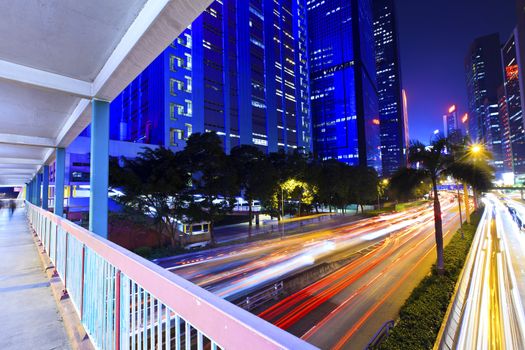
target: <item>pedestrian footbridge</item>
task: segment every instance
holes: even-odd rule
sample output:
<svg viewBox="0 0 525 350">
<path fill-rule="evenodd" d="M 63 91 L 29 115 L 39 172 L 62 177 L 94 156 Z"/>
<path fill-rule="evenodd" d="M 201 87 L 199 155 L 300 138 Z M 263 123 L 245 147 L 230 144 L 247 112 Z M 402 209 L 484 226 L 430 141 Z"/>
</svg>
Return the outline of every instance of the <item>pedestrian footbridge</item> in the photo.
<svg viewBox="0 0 525 350">
<path fill-rule="evenodd" d="M 50 1 L 26 0 L 0 2 L 0 186 L 22 186 L 26 189 L 24 214 L 16 213 L 17 226 L 11 226 L 10 221 L 0 217 L 0 250 L 8 252 L 28 242 L 29 230 L 35 233 L 41 250 L 51 261 L 64 287 L 92 344 L 99 349 L 313 349 L 310 345 L 272 325 L 107 240 L 108 186 L 109 103 L 210 4 L 212 0 L 97 0 L 83 1 L 67 0 Z M 65 149 L 89 123 L 91 128 L 89 230 L 84 229 L 63 218 L 65 159 Z M 47 290 L 47 297 L 36 293 L 26 295 L 25 305 L 46 304 L 45 308 L 19 308 L 20 316 L 41 323 L 23 322 L 15 326 L 20 329 L 10 343 L 2 343 L 1 349 L 36 348 L 42 346 L 53 348 L 68 348 Z M 40 266 L 35 252 L 28 251 L 27 269 L 0 269 L 0 281 L 17 278 Z M 49 178 L 54 177 L 55 187 L 53 213 L 48 208 Z M 33 285 L 27 289 L 44 291 L 48 287 L 45 280 L 35 281 L 17 286 Z M 9 254 L 0 255 L 0 266 L 7 266 Z M 0 294 L 16 293 L 7 287 L 0 286 Z M 46 332 L 35 332 L 42 326 L 48 327 Z M 4 323 L 17 321 L 3 316 Z"/>
</svg>

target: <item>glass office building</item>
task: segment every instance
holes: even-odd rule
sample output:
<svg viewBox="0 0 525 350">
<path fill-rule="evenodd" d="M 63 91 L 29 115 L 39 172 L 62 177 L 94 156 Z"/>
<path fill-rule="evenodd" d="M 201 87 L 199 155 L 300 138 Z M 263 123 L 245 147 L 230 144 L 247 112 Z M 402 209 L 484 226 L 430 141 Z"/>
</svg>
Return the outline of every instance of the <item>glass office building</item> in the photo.
<svg viewBox="0 0 525 350">
<path fill-rule="evenodd" d="M 403 108 L 401 74 L 399 56 L 395 6 L 393 0 L 373 0 L 374 20 L 374 35 L 376 46 L 376 57 L 378 101 L 380 120 L 380 134 L 383 175 L 390 176 L 406 164 L 405 124 Z"/>
<path fill-rule="evenodd" d="M 499 34 L 496 33 L 478 38 L 472 43 L 465 58 L 465 66 L 469 111 L 469 135 L 473 141 L 483 142 L 492 153 L 494 157 L 493 164 L 498 172 L 503 172 L 504 168 L 501 123 L 499 116 L 498 88 L 502 85 L 501 62 L 500 46 Z"/>
<path fill-rule="evenodd" d="M 194 132 L 214 131 L 222 138 L 226 151 L 240 144 L 253 144 L 267 152 L 298 149 L 311 150 L 311 132 L 307 53 L 306 0 L 286 0 L 277 2 L 272 0 L 222 1 L 216 0 L 210 5 L 150 66 L 133 81 L 111 105 L 111 130 L 117 130 L 118 135 L 112 135 L 115 139 L 161 145 L 177 150 L 185 147 L 185 140 Z"/>
<path fill-rule="evenodd" d="M 504 85 L 506 101 L 506 112 L 508 115 L 510 134 L 510 143 L 512 154 L 512 161 L 515 174 L 525 174 L 525 134 L 519 76 L 520 75 L 517 54 L 517 39 L 518 32 L 515 30 L 503 47 L 501 51 L 503 66 Z"/>
<path fill-rule="evenodd" d="M 378 101 L 376 82 L 375 51 L 373 28 L 373 17 L 371 2 L 367 0 L 346 1 L 340 0 L 327 1 L 323 0 L 309 0 L 308 5 L 308 44 L 310 64 L 310 89 L 313 124 L 314 152 L 322 159 L 336 159 L 352 165 L 370 166 L 381 172 Z"/>
</svg>

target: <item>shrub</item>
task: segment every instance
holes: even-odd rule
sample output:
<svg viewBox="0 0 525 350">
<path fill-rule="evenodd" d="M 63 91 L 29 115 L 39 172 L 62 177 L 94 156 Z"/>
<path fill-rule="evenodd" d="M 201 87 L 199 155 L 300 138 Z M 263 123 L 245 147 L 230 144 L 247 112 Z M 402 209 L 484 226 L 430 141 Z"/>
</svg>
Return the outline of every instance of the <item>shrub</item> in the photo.
<svg viewBox="0 0 525 350">
<path fill-rule="evenodd" d="M 145 258 L 150 258 L 150 257 L 152 254 L 152 248 L 147 246 L 142 246 L 144 247 L 140 247 L 134 250 L 134 253 L 141 256 Z"/>
</svg>

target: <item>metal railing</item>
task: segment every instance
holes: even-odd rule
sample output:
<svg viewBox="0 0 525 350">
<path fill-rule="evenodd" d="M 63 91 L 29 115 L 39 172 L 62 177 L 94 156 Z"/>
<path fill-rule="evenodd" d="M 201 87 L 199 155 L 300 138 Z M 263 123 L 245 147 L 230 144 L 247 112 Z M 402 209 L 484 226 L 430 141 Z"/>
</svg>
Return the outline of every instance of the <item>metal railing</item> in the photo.
<svg viewBox="0 0 525 350">
<path fill-rule="evenodd" d="M 311 345 L 213 294 L 111 242 L 106 240 L 67 220 L 26 202 L 28 218 L 61 279 L 86 331 L 97 348 L 105 349 L 229 349 L 317 349 Z"/>
<path fill-rule="evenodd" d="M 262 305 L 271 300 L 276 300 L 283 291 L 284 285 L 283 281 L 280 281 L 256 293 L 243 298 L 235 304 L 244 309 L 249 311 L 254 309 Z"/>
<path fill-rule="evenodd" d="M 381 326 L 381 327 L 374 335 L 365 348 L 365 350 L 370 350 L 377 349 L 384 340 L 386 340 L 395 324 L 394 320 L 390 320 L 386 322 Z"/>
</svg>

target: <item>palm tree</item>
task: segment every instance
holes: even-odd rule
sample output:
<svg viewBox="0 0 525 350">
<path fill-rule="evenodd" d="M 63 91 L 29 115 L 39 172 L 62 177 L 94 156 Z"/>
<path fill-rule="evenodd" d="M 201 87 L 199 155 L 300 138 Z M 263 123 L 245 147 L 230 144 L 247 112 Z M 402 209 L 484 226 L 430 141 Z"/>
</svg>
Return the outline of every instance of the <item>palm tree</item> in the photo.
<svg viewBox="0 0 525 350">
<path fill-rule="evenodd" d="M 417 177 L 421 181 L 411 181 L 415 186 L 426 179 L 431 181 L 432 186 L 433 198 L 435 233 L 435 237 L 437 254 L 437 270 L 439 274 L 444 274 L 444 265 L 443 252 L 444 248 L 443 239 L 443 233 L 441 213 L 441 205 L 438 194 L 438 183 L 441 177 L 451 176 L 459 180 L 469 183 L 474 189 L 482 191 L 489 188 L 492 178 L 492 174 L 489 167 L 484 160 L 474 162 L 468 160 L 468 157 L 463 157 L 457 156 L 461 153 L 451 151 L 456 147 L 450 143 L 448 139 L 441 137 L 437 137 L 427 146 L 418 141 L 412 143 L 409 149 L 409 157 L 411 164 L 417 165 L 417 170 L 411 169 L 404 169 L 400 171 L 410 172 L 412 178 Z"/>
</svg>

